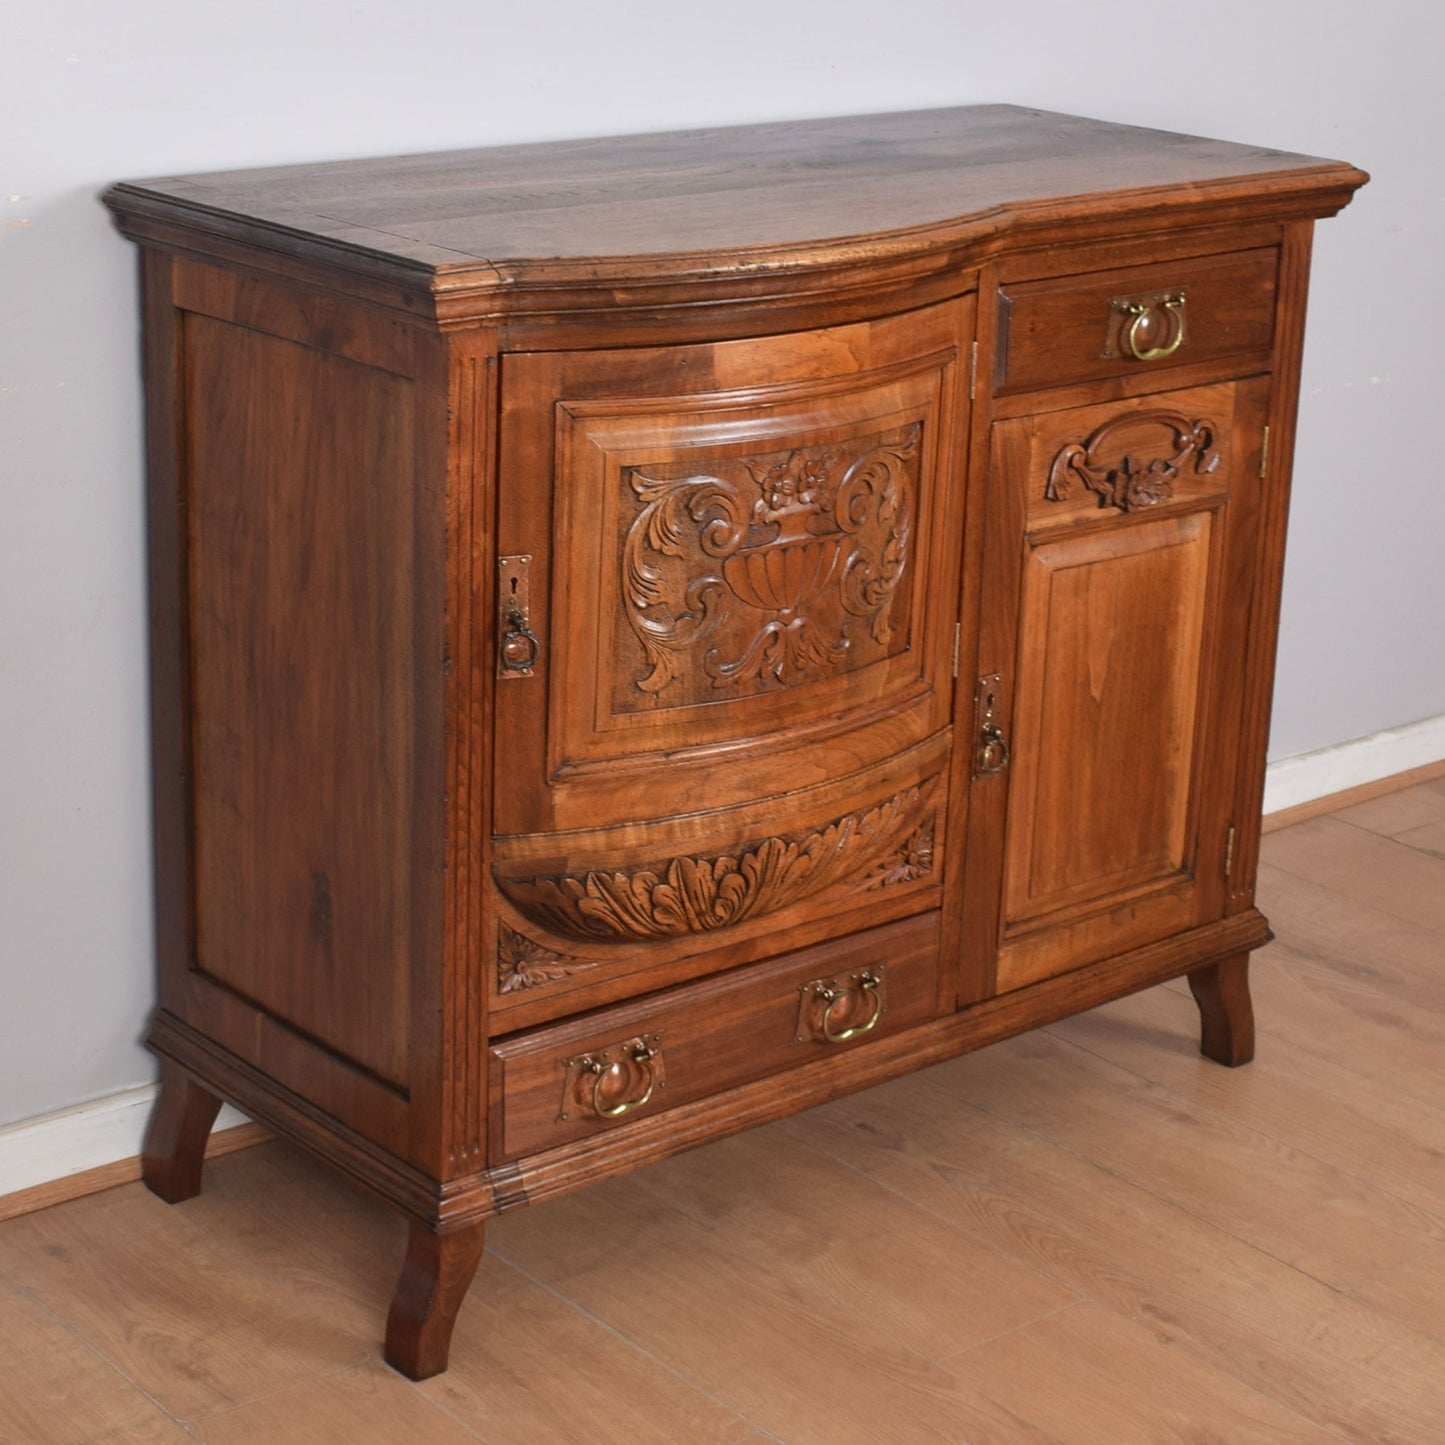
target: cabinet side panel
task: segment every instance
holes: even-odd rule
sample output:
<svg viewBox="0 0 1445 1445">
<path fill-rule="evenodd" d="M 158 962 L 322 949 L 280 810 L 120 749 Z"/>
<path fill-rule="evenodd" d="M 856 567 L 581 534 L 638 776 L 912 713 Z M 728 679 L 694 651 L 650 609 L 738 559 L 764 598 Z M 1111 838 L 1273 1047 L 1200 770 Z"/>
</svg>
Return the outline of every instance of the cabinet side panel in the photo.
<svg viewBox="0 0 1445 1445">
<path fill-rule="evenodd" d="M 389 1082 L 406 1081 L 410 839 L 413 784 L 412 385 L 393 374 L 228 322 L 190 313 L 185 319 L 184 374 L 193 775 L 195 964 L 202 972 L 294 1028 Z"/>
</svg>

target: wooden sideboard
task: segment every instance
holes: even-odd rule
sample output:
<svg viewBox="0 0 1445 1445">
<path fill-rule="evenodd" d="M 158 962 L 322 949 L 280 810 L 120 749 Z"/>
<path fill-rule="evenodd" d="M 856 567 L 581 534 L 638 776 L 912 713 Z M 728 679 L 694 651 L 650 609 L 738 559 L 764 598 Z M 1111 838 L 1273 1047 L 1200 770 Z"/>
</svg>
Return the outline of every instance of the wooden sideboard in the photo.
<svg viewBox="0 0 1445 1445">
<path fill-rule="evenodd" d="M 1339 163 L 998 105 L 210 175 L 115 186 L 105 199 L 142 253 L 149 447 L 159 994 L 149 1037 L 163 1076 L 144 1156 L 147 1183 L 172 1202 L 199 1190 L 204 1141 L 221 1098 L 301 1143 L 408 1216 L 409 1246 L 387 1326 L 387 1359 L 414 1379 L 439 1371 L 491 1217 L 1182 974 L 1201 1005 L 1203 1052 L 1230 1065 L 1251 1057 L 1247 955 L 1269 937 L 1253 891 L 1312 221 L 1336 212 L 1366 177 Z"/>
</svg>

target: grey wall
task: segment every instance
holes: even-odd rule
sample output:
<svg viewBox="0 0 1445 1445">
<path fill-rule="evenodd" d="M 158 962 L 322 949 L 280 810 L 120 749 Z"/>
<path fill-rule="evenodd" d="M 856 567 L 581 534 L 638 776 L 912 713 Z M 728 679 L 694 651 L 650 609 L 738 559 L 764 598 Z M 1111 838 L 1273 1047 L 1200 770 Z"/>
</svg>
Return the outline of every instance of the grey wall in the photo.
<svg viewBox="0 0 1445 1445">
<path fill-rule="evenodd" d="M 240 7 L 172 0 L 53 0 L 7 6 L 0 38 L 0 881 L 0 1122 L 22 1118 L 146 1080 L 150 1064 L 136 1044 L 148 1003 L 150 963 L 141 466 L 133 259 L 94 197 L 113 178 L 528 139 L 1002 99 L 1350 159 L 1376 176 L 1352 209 L 1319 229 L 1274 752 L 1284 756 L 1445 712 L 1440 627 L 1445 499 L 1430 434 L 1444 379 L 1440 345 L 1444 11 L 1435 0 L 1218 0 L 1208 8 L 1175 0 L 1047 1 L 1033 5 L 945 0 L 736 0 L 724 7 L 471 0 L 252 0 Z"/>
</svg>

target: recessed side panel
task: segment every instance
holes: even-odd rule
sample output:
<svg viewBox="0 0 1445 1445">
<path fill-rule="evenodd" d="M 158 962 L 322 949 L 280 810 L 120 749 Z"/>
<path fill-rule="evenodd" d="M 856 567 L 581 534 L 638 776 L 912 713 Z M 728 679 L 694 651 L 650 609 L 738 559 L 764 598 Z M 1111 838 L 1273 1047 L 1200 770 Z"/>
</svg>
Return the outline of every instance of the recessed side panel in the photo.
<svg viewBox="0 0 1445 1445">
<path fill-rule="evenodd" d="M 228 322 L 190 313 L 184 325 L 185 448 L 190 632 L 188 650 L 192 715 L 195 967 L 294 1030 L 391 1083 L 406 1081 L 413 768 L 413 489 L 412 384 L 398 375 Z"/>
</svg>

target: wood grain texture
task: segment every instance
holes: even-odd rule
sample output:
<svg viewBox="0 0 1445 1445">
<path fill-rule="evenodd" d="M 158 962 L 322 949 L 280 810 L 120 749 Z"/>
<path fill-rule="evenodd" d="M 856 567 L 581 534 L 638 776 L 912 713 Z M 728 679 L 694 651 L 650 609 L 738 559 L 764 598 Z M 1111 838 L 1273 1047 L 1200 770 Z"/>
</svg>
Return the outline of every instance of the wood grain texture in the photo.
<svg viewBox="0 0 1445 1445">
<path fill-rule="evenodd" d="M 366 1445 L 381 1441 L 412 1439 L 442 1445 L 475 1445 L 479 1437 L 413 1389 L 391 1371 L 372 1361 L 293 1387 L 206 1418 L 201 1427 L 206 1445 L 252 1445 L 261 1440 L 270 1445 L 315 1445 L 322 1441 Z"/>
<path fill-rule="evenodd" d="M 336 1310 L 334 1290 L 316 1299 L 293 1279 L 278 1291 L 276 1281 L 218 1243 L 212 1246 L 182 1208 L 164 1211 L 139 1185 L 126 1187 L 8 1222 L 0 1255 L 0 1273 L 25 1290 L 42 1293 L 48 1309 L 171 1415 L 188 1420 L 241 1402 L 292 1382 L 363 1361 L 368 1338 L 352 1311 Z"/>
<path fill-rule="evenodd" d="M 1150 1445 L 1200 1445 L 1204 1442 L 1270 1441 L 1272 1445 L 1337 1445 L 1339 1436 L 1311 1423 L 1238 1381 L 1227 1370 L 1206 1368 L 1167 1336 L 1087 1301 L 1044 1318 L 947 1361 L 947 1368 L 978 1398 L 1069 1445 L 1116 1445 L 1122 1441 L 1148 1441 Z"/>
<path fill-rule="evenodd" d="M 18 1289 L 0 1279 L 0 1416 L 11 1439 L 45 1445 L 92 1445 L 98 1441 L 124 1441 L 131 1445 L 179 1445 L 194 1438 L 143 1392 L 42 1305 Z"/>
<path fill-rule="evenodd" d="M 618 1182 L 599 1194 L 506 1219 L 497 1227 L 502 1257 L 545 1279 L 628 1339 L 775 1436 L 798 1442 L 861 1442 L 886 1438 L 931 1438 L 968 1425 L 972 1403 L 935 1359 L 1056 1308 L 1073 1297 L 902 1201 L 886 1199 L 874 1183 L 838 1171 L 774 1133 L 762 1133 Z M 728 1181 L 744 1161 L 764 1165 L 742 1195 Z M 711 1322 L 705 1336 L 684 1327 L 684 1319 L 703 1299 Z M 879 1207 L 907 1215 L 891 1228 L 877 1229 Z M 943 1257 L 955 1262 L 942 1289 L 937 1262 Z M 632 1281 L 640 1281 L 645 1305 L 639 1309 Z"/>
<path fill-rule="evenodd" d="M 411 892 L 413 717 L 411 402 L 407 385 L 391 374 L 199 314 L 189 314 L 186 330 L 189 630 L 191 641 L 197 961 L 203 972 L 394 1084 L 405 1080 Z"/>
<path fill-rule="evenodd" d="M 138 232 L 153 218 L 183 219 L 191 232 L 263 243 L 270 248 L 422 285 L 433 274 L 456 287 L 489 290 L 523 281 L 574 284 L 651 272 L 716 273 L 718 254 L 728 256 L 728 270 L 806 268 L 856 257 L 858 238 L 874 236 L 874 257 L 998 234 L 1012 224 L 1036 228 L 1088 215 L 1081 196 L 1110 194 L 1115 211 L 1158 230 L 1179 207 L 1204 208 L 1217 223 L 1231 218 L 1244 202 L 1285 212 L 1333 209 L 1365 178 L 1347 166 L 1284 153 L 1177 136 L 1161 147 L 1157 133 L 1007 105 L 550 144 L 133 183 L 113 189 L 106 199 Z M 601 268 L 598 257 L 646 259 Z"/>
</svg>

